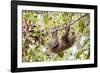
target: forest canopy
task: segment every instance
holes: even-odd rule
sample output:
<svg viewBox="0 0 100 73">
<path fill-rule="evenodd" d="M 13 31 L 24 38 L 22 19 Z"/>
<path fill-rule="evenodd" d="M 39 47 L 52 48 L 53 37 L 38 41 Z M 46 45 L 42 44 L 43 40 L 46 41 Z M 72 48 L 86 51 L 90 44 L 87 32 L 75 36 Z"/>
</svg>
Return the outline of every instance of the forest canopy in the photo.
<svg viewBox="0 0 100 73">
<path fill-rule="evenodd" d="M 56 61 L 73 60 L 86 60 L 90 58 L 90 17 L 89 13 L 83 13 L 73 12 L 69 12 L 47 11 L 41 11 L 27 10 L 23 10 L 22 13 L 22 45 L 22 62 L 37 62 L 52 61 Z M 70 47 L 70 48 L 63 51 L 64 52 L 58 53 L 56 54 L 51 52 L 51 48 L 48 45 L 51 39 L 50 38 L 49 33 L 50 35 L 50 30 L 53 30 L 52 28 L 57 27 L 54 30 L 58 30 L 57 36 L 58 34 L 58 39 L 60 39 L 63 34 L 64 34 L 66 30 L 60 28 L 68 27 L 66 26 L 70 25 L 70 32 L 75 32 L 76 37 L 76 41 L 74 46 Z"/>
</svg>

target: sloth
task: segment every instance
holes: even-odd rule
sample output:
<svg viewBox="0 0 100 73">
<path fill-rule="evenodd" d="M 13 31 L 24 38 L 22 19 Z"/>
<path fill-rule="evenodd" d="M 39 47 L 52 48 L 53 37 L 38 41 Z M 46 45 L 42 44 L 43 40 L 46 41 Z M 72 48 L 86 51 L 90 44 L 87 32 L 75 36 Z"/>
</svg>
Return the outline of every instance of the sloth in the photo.
<svg viewBox="0 0 100 73">
<path fill-rule="evenodd" d="M 65 30 L 65 34 L 62 36 L 60 40 L 58 40 L 58 38 L 57 34 L 58 30 L 56 30 L 50 33 L 50 39 L 51 39 L 49 44 L 51 51 L 51 52 L 55 53 L 59 53 L 73 46 L 73 45 L 75 41 L 76 35 L 75 37 L 75 32 L 68 32 L 70 31 L 70 27 L 67 27 Z"/>
</svg>

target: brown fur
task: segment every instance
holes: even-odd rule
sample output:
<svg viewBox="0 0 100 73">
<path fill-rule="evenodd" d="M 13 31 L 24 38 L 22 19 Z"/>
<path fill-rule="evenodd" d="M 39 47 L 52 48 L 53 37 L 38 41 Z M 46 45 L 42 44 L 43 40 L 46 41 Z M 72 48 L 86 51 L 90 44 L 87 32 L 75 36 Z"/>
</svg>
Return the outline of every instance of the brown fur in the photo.
<svg viewBox="0 0 100 73">
<path fill-rule="evenodd" d="M 51 46 L 51 51 L 55 53 L 59 53 L 62 52 L 63 50 L 65 50 L 69 48 L 74 44 L 75 41 L 75 33 L 74 32 L 69 32 L 69 29 L 66 30 L 66 33 L 61 37 L 60 42 L 58 42 L 57 31 L 56 32 L 53 32 L 53 34 L 51 34 L 51 43 L 50 46 Z M 53 43 L 52 40 L 53 40 Z M 53 40 L 53 39 L 55 39 Z M 55 34 L 55 35 L 54 34 Z M 55 40 L 55 41 L 54 41 Z"/>
</svg>

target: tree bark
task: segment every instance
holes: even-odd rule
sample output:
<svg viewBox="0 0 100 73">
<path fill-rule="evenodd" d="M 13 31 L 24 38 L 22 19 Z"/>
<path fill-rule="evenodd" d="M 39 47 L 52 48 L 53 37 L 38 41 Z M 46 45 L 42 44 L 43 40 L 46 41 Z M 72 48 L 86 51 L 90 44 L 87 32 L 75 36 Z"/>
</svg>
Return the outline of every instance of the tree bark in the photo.
<svg viewBox="0 0 100 73">
<path fill-rule="evenodd" d="M 64 25 L 62 26 L 63 25 L 55 27 L 54 28 L 50 28 L 51 32 L 62 30 L 68 27 L 69 27 L 74 24 L 82 18 L 88 15 L 89 14 L 86 14 L 79 17 L 79 18 L 72 22 Z"/>
</svg>

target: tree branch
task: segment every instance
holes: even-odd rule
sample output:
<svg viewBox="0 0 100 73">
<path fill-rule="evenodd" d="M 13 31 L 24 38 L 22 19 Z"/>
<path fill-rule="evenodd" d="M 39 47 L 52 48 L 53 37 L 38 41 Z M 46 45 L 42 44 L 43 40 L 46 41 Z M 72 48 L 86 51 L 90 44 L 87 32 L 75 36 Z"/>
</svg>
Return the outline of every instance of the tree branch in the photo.
<svg viewBox="0 0 100 73">
<path fill-rule="evenodd" d="M 54 27 L 53 27 L 49 29 L 51 33 L 52 32 L 62 30 L 68 27 L 69 27 L 74 24 L 79 20 L 84 17 L 88 15 L 89 14 L 86 14 L 79 17 L 79 18 L 71 23 L 65 24 L 67 25 L 62 25 Z M 29 36 L 29 30 L 31 30 L 31 28 L 35 25 L 31 25 L 33 26 L 30 26 L 26 36 L 25 37 L 23 41 L 24 43 L 25 41 Z"/>
<path fill-rule="evenodd" d="M 85 15 L 80 16 L 78 19 L 72 22 L 65 25 L 58 26 L 56 27 L 50 28 L 51 32 L 58 31 L 66 28 L 69 27 L 74 24 L 82 18 L 88 15 L 89 14 L 85 14 Z"/>
</svg>

